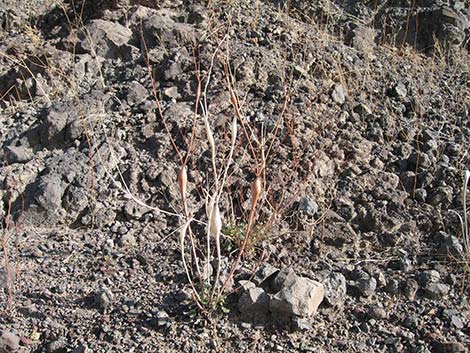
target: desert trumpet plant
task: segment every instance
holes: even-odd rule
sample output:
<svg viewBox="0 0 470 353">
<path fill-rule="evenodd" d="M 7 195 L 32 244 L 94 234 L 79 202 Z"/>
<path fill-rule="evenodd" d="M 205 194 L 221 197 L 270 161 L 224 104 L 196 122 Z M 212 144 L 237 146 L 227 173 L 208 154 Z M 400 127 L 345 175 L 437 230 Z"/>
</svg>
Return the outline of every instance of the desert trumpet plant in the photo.
<svg viewBox="0 0 470 353">
<path fill-rule="evenodd" d="M 206 136 L 210 149 L 212 170 L 211 171 L 212 186 L 205 190 L 206 198 L 205 206 L 207 219 L 205 243 L 205 252 L 197 251 L 196 238 L 192 234 L 190 225 L 191 221 L 190 213 L 187 202 L 187 169 L 186 164 L 181 168 L 178 175 L 178 181 L 184 213 L 186 221 L 182 229 L 183 234 L 180 234 L 180 242 L 181 254 L 186 273 L 193 291 L 196 291 L 191 269 L 187 265 L 185 254 L 186 244 L 186 239 L 189 238 L 192 257 L 199 277 L 199 281 L 204 293 L 210 287 L 210 294 L 206 297 L 202 297 L 196 292 L 194 297 L 198 302 L 198 306 L 207 305 L 212 306 L 217 303 L 214 300 L 218 291 L 221 271 L 221 263 L 222 259 L 221 250 L 222 215 L 220 209 L 220 200 L 223 193 L 227 178 L 228 173 L 232 162 L 237 136 L 237 116 L 233 117 L 230 130 L 231 138 L 227 156 L 222 166 L 218 166 L 216 158 L 218 148 L 227 146 L 217 146 L 215 141 L 213 132 L 209 118 L 209 108 L 207 100 L 207 94 L 214 61 L 223 39 L 219 45 L 218 49 L 212 56 L 211 63 L 208 71 L 200 105 Z M 215 275 L 211 275 L 211 266 L 210 262 L 213 256 L 213 243 L 215 246 L 215 253 L 217 264 Z M 197 266 L 200 262 L 204 263 L 202 273 Z"/>
<path fill-rule="evenodd" d="M 234 76 L 230 69 L 228 49 L 226 57 L 219 56 L 223 67 L 230 101 L 233 108 L 233 117 L 230 124 L 228 134 L 224 130 L 222 137 L 214 127 L 208 101 L 210 96 L 209 89 L 214 65 L 223 44 L 229 40 L 225 34 L 212 54 L 208 70 L 202 75 L 199 64 L 196 65 L 197 88 L 191 134 L 189 138 L 185 157 L 173 137 L 158 98 L 157 86 L 154 81 L 150 62 L 147 57 L 147 64 L 151 78 L 153 95 L 156 101 L 156 107 L 174 150 L 181 164 L 177 174 L 181 211 L 175 213 L 147 204 L 132 194 L 119 167 L 118 159 L 110 147 L 111 157 L 116 164 L 119 180 L 115 180 L 112 170 L 106 172 L 116 185 L 123 184 L 121 189 L 130 198 L 140 205 L 178 219 L 179 223 L 179 236 L 178 243 L 183 267 L 195 302 L 199 308 L 206 312 L 212 311 L 221 301 L 235 273 L 238 269 L 255 224 L 256 210 L 263 191 L 263 183 L 266 179 L 266 163 L 287 106 L 287 97 L 285 102 L 266 154 L 263 135 L 260 143 L 255 132 L 249 125 L 249 121 L 242 116 L 241 107 L 236 93 Z M 251 153 L 253 168 L 256 177 L 251 184 L 251 202 L 242 242 L 239 247 L 237 256 L 222 275 L 222 249 L 221 245 L 222 231 L 224 223 L 222 206 L 227 187 L 229 173 L 232 169 L 234 153 L 239 136 L 246 144 Z M 206 217 L 195 217 L 189 196 L 191 192 L 188 178 L 189 168 L 193 165 L 190 160 L 194 152 L 194 142 L 196 138 L 198 121 L 202 122 L 204 138 L 207 142 L 210 155 L 210 164 L 204 172 L 206 179 L 206 186 L 201 188 L 205 201 L 204 205 Z M 196 233 L 196 229 L 204 229 L 203 234 Z M 107 142 L 110 138 L 103 128 Z M 224 138 L 229 135 L 229 142 Z"/>
<path fill-rule="evenodd" d="M 210 125 L 206 114 L 204 118 L 208 139 L 211 149 L 211 155 L 213 170 L 214 185 L 214 190 L 206 191 L 206 213 L 207 217 L 206 236 L 206 249 L 202 259 L 198 253 L 195 238 L 192 233 L 190 225 L 192 220 L 189 214 L 187 200 L 187 167 L 183 165 L 178 174 L 178 184 L 180 191 L 183 207 L 186 219 L 180 230 L 180 247 L 183 265 L 195 299 L 199 307 L 206 305 L 212 306 L 215 302 L 217 290 L 219 286 L 222 259 L 221 248 L 222 216 L 219 205 L 231 163 L 235 146 L 237 133 L 237 119 L 235 116 L 231 125 L 231 142 L 227 158 L 223 167 L 223 172 L 219 174 L 215 156 L 216 152 L 216 148 Z M 209 297 L 205 298 L 198 292 L 192 274 L 193 273 L 187 264 L 185 251 L 187 238 L 189 239 L 191 251 L 195 266 L 198 273 L 201 286 L 206 289 L 211 288 Z M 217 268 L 213 280 L 209 269 L 213 251 L 212 244 L 215 244 L 215 249 L 217 264 Z M 201 275 L 198 265 L 200 261 L 204 261 L 204 268 Z"/>
</svg>

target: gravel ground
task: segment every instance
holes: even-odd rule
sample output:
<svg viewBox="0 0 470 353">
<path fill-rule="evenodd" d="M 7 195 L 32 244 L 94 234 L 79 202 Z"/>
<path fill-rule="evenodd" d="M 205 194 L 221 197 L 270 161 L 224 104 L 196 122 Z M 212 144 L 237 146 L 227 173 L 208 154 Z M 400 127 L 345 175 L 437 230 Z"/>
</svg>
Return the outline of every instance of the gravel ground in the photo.
<svg viewBox="0 0 470 353">
<path fill-rule="evenodd" d="M 367 1 L 257 1 L 122 1 L 74 2 L 70 1 L 4 2 L 0 7 L 0 189 L 2 226 L 0 352 L 467 352 L 470 345 L 469 264 L 458 215 L 463 216 L 462 190 L 465 171 L 469 170 L 470 108 L 470 5 L 468 1 L 385 2 L 379 6 Z M 263 185 L 244 253 L 221 301 L 208 305 L 210 288 L 224 283 L 244 241 L 253 198 L 252 183 L 259 177 Z M 219 190 L 222 227 L 220 261 L 212 238 L 208 267 L 205 263 L 207 200 Z M 194 255 L 188 240 L 183 245 L 187 265 L 205 311 L 198 308 L 185 269 L 178 235 L 187 214 L 192 220 Z M 187 193 L 183 204 L 177 177 L 184 161 L 188 171 Z M 206 111 L 216 148 L 213 160 L 204 118 Z M 207 284 L 198 283 L 197 266 L 211 274 Z M 223 189 L 213 171 L 221 173 L 229 165 Z M 238 126 L 236 138 L 232 140 L 234 116 Z M 219 282 L 214 277 L 220 264 Z M 198 96 L 198 78 L 203 85 Z"/>
</svg>

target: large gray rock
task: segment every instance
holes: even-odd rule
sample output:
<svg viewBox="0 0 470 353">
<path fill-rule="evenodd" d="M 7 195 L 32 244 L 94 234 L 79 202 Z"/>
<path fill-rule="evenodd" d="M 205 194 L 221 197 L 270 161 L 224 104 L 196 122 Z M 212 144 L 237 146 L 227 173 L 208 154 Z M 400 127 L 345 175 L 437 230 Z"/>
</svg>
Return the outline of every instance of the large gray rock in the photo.
<svg viewBox="0 0 470 353">
<path fill-rule="evenodd" d="M 24 225 L 35 226 L 40 226 L 46 223 L 50 225 L 65 223 L 69 224 L 78 221 L 84 214 L 85 209 L 90 205 L 90 195 L 93 191 L 91 185 L 90 161 L 87 149 L 81 152 L 72 147 L 64 152 L 58 151 L 51 157 L 45 160 L 47 167 L 36 180 L 29 180 L 29 185 L 26 186 L 24 194 L 24 208 L 17 211 L 20 223 Z M 95 160 L 95 167 L 94 171 L 95 182 L 94 187 L 96 192 L 100 187 L 105 171 L 101 162 L 107 163 L 109 155 L 101 154 L 102 160 Z"/>
<path fill-rule="evenodd" d="M 140 25 L 148 48 L 159 46 L 163 48 L 172 48 L 179 47 L 185 43 L 190 43 L 194 37 L 194 28 L 190 25 L 184 23 L 176 22 L 172 17 L 172 13 L 167 10 L 163 11 L 156 11 L 140 7 L 130 16 L 130 22 L 135 24 L 135 33 L 140 33 Z"/>
<path fill-rule="evenodd" d="M 467 39 L 470 26 L 470 13 L 467 6 L 458 6 L 456 1 L 453 7 L 435 4 L 431 1 L 428 6 L 418 6 L 410 17 L 408 8 L 399 6 L 386 6 L 376 15 L 376 22 L 377 26 L 385 27 L 385 33 L 397 46 L 406 43 L 415 47 L 419 50 L 432 49 L 436 38 L 445 48 L 463 44 Z"/>
<path fill-rule="evenodd" d="M 100 19 L 96 19 L 91 21 L 86 27 L 84 31 L 80 33 L 79 38 L 78 46 L 81 50 L 94 56 L 106 58 L 121 58 L 125 59 L 131 57 L 131 53 L 132 47 L 128 43 L 132 36 L 132 31 L 129 29 L 116 22 L 105 21 Z"/>
<path fill-rule="evenodd" d="M 271 313 L 279 315 L 295 316 L 304 317 L 308 317 L 316 313 L 318 307 L 323 300 L 324 296 L 324 286 L 319 282 L 306 278 L 297 276 L 291 269 L 289 270 L 280 272 L 275 280 L 278 280 L 276 285 L 282 285 L 280 291 L 279 291 L 271 297 L 270 305 L 269 306 Z"/>
<path fill-rule="evenodd" d="M 62 205 L 62 197 L 64 193 L 66 184 L 62 180 L 59 175 L 55 174 L 47 174 L 40 178 L 38 187 L 35 199 L 38 205 L 47 210 L 53 213 L 60 209 Z"/>
<path fill-rule="evenodd" d="M 50 107 L 44 111 L 43 122 L 39 129 L 40 140 L 43 146 L 48 148 L 61 147 L 65 144 L 70 143 L 84 136 L 84 124 L 89 128 L 94 123 L 96 118 L 104 112 L 104 107 L 110 96 L 105 95 L 102 91 L 97 90 L 84 95 L 80 100 L 80 108 L 75 98 L 71 99 L 65 99 L 54 101 Z"/>
<path fill-rule="evenodd" d="M 29 148 L 24 146 L 9 146 L 5 147 L 5 156 L 7 160 L 10 164 L 17 163 L 24 163 L 30 161 L 34 156 L 33 150 Z"/>
</svg>

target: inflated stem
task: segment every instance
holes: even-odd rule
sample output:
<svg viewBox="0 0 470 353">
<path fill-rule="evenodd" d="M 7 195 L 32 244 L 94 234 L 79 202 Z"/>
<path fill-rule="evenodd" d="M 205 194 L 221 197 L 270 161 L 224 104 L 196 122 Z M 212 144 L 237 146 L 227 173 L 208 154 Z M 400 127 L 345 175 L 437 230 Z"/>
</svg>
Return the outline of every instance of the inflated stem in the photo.
<svg viewBox="0 0 470 353">
<path fill-rule="evenodd" d="M 183 204 L 184 217 L 188 220 L 190 219 L 187 204 L 186 194 L 187 190 L 187 166 L 183 165 L 178 174 L 178 183 L 181 195 L 182 204 Z M 185 232 L 187 232 L 190 240 L 191 246 L 191 252 L 192 256 L 195 261 L 195 265 L 198 274 L 201 278 L 201 274 L 197 259 L 196 247 L 191 229 L 188 224 L 188 228 Z"/>
<path fill-rule="evenodd" d="M 188 211 L 186 198 L 187 186 L 187 166 L 183 165 L 180 170 L 178 174 L 178 183 L 180 191 L 183 208 L 185 217 L 188 217 Z"/>
<path fill-rule="evenodd" d="M 182 199 L 184 200 L 186 199 L 187 183 L 187 168 L 185 164 L 180 170 L 178 174 L 178 183 Z"/>
<path fill-rule="evenodd" d="M 214 202 L 212 210 L 211 218 L 210 223 L 210 231 L 212 235 L 213 235 L 216 241 L 217 243 L 220 237 L 220 233 L 222 228 L 222 223 L 220 211 L 219 207 L 217 202 Z"/>
<path fill-rule="evenodd" d="M 253 182 L 251 186 L 252 198 L 252 209 L 255 208 L 260 196 L 262 192 L 262 181 L 261 177 L 257 177 Z"/>
<path fill-rule="evenodd" d="M 220 276 L 221 266 L 221 254 L 220 237 L 222 226 L 222 222 L 221 215 L 218 203 L 214 202 L 211 214 L 210 225 L 210 232 L 214 238 L 216 247 L 217 259 L 217 266 L 215 280 L 212 291 L 211 296 L 211 300 L 218 286 Z"/>
</svg>

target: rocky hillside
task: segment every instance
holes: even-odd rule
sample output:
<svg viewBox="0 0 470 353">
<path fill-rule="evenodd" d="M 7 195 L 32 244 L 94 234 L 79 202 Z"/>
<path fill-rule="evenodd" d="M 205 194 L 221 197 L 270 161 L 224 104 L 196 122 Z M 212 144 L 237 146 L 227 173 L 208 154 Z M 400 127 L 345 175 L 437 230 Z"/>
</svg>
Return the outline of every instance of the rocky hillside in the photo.
<svg viewBox="0 0 470 353">
<path fill-rule="evenodd" d="M 465 241 L 463 185 L 466 170 L 470 170 L 470 2 L 435 0 L 408 1 L 204 0 L 5 1 L 0 6 L 0 214 L 2 221 L 0 352 L 467 352 L 470 345 L 470 250 Z"/>
</svg>

